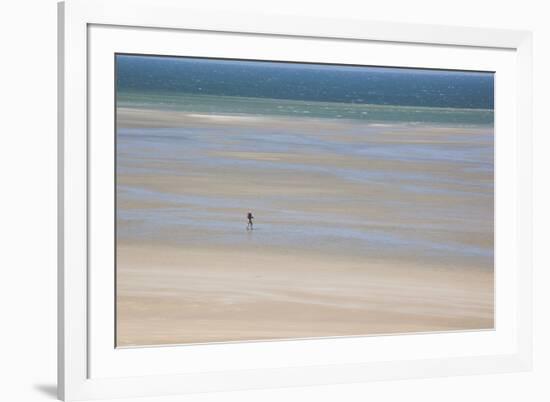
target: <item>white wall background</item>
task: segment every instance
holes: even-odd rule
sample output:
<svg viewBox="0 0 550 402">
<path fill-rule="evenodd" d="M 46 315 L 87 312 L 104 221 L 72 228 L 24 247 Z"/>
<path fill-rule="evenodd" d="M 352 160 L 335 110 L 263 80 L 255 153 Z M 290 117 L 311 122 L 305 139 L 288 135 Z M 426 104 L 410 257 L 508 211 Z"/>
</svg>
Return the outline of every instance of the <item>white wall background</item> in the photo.
<svg viewBox="0 0 550 402">
<path fill-rule="evenodd" d="M 2 2 L 0 6 L 0 210 L 0 401 L 43 401 L 55 399 L 56 367 L 56 41 L 56 0 L 22 0 Z M 528 29 L 534 31 L 535 47 L 535 162 L 535 363 L 533 373 L 420 380 L 198 395 L 154 400 L 191 402 L 308 401 L 446 401 L 550 401 L 550 276 L 547 249 L 550 197 L 549 185 L 550 159 L 546 154 L 549 147 L 550 126 L 547 114 L 550 66 L 550 26 L 545 1 L 529 0 L 516 1 L 482 0 L 343 0 L 333 1 L 311 0 L 200 0 L 202 6 L 209 5 L 216 10 L 242 8 L 250 10 L 302 15 L 505 28 Z"/>
</svg>

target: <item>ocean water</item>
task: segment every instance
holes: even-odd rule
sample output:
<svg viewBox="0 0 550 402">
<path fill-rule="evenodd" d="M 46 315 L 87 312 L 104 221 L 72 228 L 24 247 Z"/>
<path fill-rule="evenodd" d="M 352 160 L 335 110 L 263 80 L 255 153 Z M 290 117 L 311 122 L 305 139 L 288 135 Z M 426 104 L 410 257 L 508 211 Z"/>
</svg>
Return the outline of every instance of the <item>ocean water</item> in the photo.
<svg viewBox="0 0 550 402">
<path fill-rule="evenodd" d="M 337 103 L 473 109 L 494 109 L 494 75 L 489 72 L 469 72 L 442 70 L 400 69 L 396 68 L 271 62 L 221 60 L 217 59 L 184 58 L 118 55 L 116 59 L 117 87 L 119 92 L 168 95 L 190 94 L 290 100 Z"/>
<path fill-rule="evenodd" d="M 155 109 L 178 111 L 189 113 L 207 114 L 266 116 L 308 117 L 334 119 L 352 119 L 366 122 L 419 123 L 438 123 L 443 124 L 450 123 L 458 125 L 493 125 L 493 111 L 484 109 L 471 109 L 449 108 L 418 106 L 406 106 L 363 104 L 351 104 L 331 102 L 319 102 L 278 99 L 252 98 L 229 96 L 162 93 L 150 92 L 145 93 L 137 92 L 125 92 L 121 91 L 117 99 L 117 105 L 121 107 Z"/>
<path fill-rule="evenodd" d="M 303 117 L 319 117 L 337 119 L 355 119 L 364 121 L 423 122 L 466 124 L 493 124 L 494 78 L 493 73 L 341 66 L 262 62 L 243 62 L 186 58 L 146 57 L 118 55 L 117 60 L 117 106 L 155 108 L 198 113 L 264 115 Z"/>
<path fill-rule="evenodd" d="M 127 241 L 166 243 L 183 247 L 219 246 L 235 248 L 264 248 L 292 252 L 302 251 L 339 253 L 348 256 L 413 259 L 430 263 L 457 262 L 493 267 L 493 74 L 481 73 L 241 62 L 151 57 L 117 56 L 117 160 L 118 240 Z M 133 125 L 125 114 L 128 110 L 170 112 L 180 117 L 178 121 L 166 123 L 153 116 L 147 124 Z M 256 231 L 247 233 L 245 215 L 250 208 L 256 217 Z"/>
</svg>

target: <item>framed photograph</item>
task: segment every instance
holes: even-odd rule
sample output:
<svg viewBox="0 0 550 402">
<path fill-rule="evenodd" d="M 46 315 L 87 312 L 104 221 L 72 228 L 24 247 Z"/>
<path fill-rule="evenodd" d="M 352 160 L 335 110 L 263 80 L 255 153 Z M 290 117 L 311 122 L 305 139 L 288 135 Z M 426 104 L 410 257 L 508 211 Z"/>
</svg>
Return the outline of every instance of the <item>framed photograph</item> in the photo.
<svg viewBox="0 0 550 402">
<path fill-rule="evenodd" d="M 59 4 L 59 397 L 65 400 L 154 396 L 171 394 L 529 370 L 531 365 L 531 38 L 529 32 L 267 15 L 219 15 L 185 7 L 181 1 L 71 0 Z"/>
</svg>

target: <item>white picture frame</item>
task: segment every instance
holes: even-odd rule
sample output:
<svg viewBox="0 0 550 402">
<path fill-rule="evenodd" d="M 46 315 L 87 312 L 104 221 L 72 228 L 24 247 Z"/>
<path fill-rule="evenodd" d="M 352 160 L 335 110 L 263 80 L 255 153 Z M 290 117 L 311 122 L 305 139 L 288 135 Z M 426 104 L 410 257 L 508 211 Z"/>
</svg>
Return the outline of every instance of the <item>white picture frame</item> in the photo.
<svg viewBox="0 0 550 402">
<path fill-rule="evenodd" d="M 531 33 L 521 31 L 387 23 L 356 20 L 326 20 L 292 16 L 232 14 L 215 15 L 196 8 L 191 10 L 178 0 L 69 0 L 59 5 L 59 295 L 58 391 L 60 398 L 66 400 L 154 396 L 185 393 L 370 381 L 375 380 L 492 373 L 529 370 L 531 366 L 531 231 L 532 219 L 531 196 Z M 497 185 L 495 233 L 498 239 L 495 260 L 497 280 L 495 331 L 439 334 L 425 334 L 214 345 L 117 350 L 110 343 L 114 322 L 107 312 L 113 300 L 108 297 L 99 302 L 96 293 L 108 294 L 112 288 L 108 253 L 89 247 L 110 229 L 102 224 L 102 214 L 109 215 L 110 203 L 101 208 L 101 197 L 110 198 L 93 181 L 112 173 L 107 163 L 102 171 L 94 161 L 108 156 L 110 137 L 102 134 L 113 125 L 101 106 L 114 89 L 108 63 L 109 55 L 122 51 L 182 55 L 191 50 L 180 48 L 185 39 L 201 40 L 204 35 L 231 44 L 218 52 L 243 52 L 244 58 L 296 59 L 296 53 L 307 40 L 313 48 L 331 46 L 330 62 L 352 63 L 354 46 L 369 46 L 380 64 L 470 69 L 480 66 L 497 71 L 495 176 Z M 213 49 L 206 49 L 195 48 L 192 55 L 205 55 Z M 302 61 L 316 61 L 322 56 L 302 55 Z"/>
</svg>

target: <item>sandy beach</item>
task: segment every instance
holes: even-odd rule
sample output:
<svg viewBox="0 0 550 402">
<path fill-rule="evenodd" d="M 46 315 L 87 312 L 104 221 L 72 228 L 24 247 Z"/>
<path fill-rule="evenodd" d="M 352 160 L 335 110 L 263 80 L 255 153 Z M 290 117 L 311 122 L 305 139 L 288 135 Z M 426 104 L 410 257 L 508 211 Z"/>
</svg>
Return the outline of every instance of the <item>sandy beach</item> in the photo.
<svg viewBox="0 0 550 402">
<path fill-rule="evenodd" d="M 386 262 L 353 260 L 294 254 L 284 255 L 257 250 L 247 253 L 233 250 L 179 249 L 156 246 L 132 246 L 120 245 L 119 250 L 118 283 L 118 320 L 117 333 L 119 346 L 238 341 L 314 337 L 366 335 L 411 332 L 487 329 L 493 327 L 493 276 L 491 271 L 451 267 L 433 267 L 404 264 L 390 265 Z"/>
<path fill-rule="evenodd" d="M 383 334 L 392 333 L 482 329 L 493 328 L 493 214 L 492 127 L 433 124 L 367 124 L 344 120 L 271 116 L 202 114 L 122 107 L 118 109 L 117 174 L 117 346 L 128 346 Z M 254 210 L 256 230 L 246 231 L 245 213 Z"/>
</svg>

